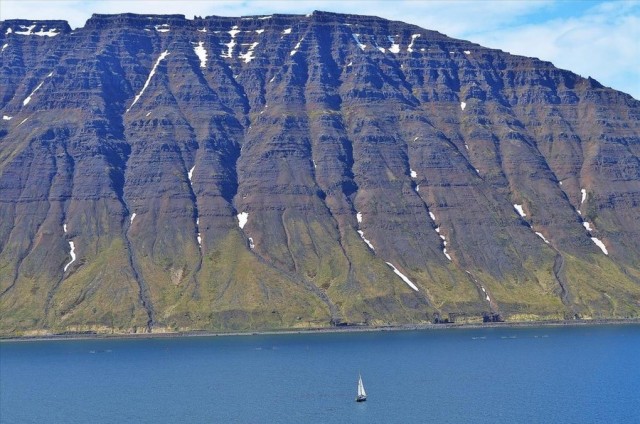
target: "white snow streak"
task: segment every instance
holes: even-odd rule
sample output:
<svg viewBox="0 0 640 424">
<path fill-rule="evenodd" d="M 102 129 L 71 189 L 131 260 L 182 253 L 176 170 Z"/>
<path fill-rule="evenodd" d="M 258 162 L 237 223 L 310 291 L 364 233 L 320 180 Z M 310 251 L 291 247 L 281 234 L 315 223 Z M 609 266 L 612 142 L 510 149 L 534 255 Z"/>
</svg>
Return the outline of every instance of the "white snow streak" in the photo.
<svg viewBox="0 0 640 424">
<path fill-rule="evenodd" d="M 12 119 L 13 118 L 12 116 L 4 115 L 3 115 L 2 119 L 4 120 L 8 120 L 7 121 Z"/>
<path fill-rule="evenodd" d="M 466 102 L 461 102 L 460 104 L 461 110 L 463 110 L 464 111 L 466 106 Z"/>
<path fill-rule="evenodd" d="M 595 237 L 591 237 L 591 240 L 602 250 L 605 255 L 608 255 L 608 252 L 606 247 L 602 241 Z"/>
<path fill-rule="evenodd" d="M 250 44 L 250 46 L 248 50 L 245 54 L 239 54 L 239 58 L 243 59 L 245 63 L 248 63 L 255 58 L 253 55 L 253 51 L 255 48 L 259 43 L 255 42 Z"/>
<path fill-rule="evenodd" d="M 199 247 L 202 247 L 202 239 L 201 234 L 199 231 L 197 234 L 197 241 L 199 245 Z"/>
<path fill-rule="evenodd" d="M 362 221 L 362 213 L 358 212 L 357 212 L 356 216 L 358 224 L 359 223 L 363 222 Z"/>
<path fill-rule="evenodd" d="M 472 53 L 468 50 L 466 50 L 465 49 L 464 54 L 469 55 Z"/>
<path fill-rule="evenodd" d="M 416 192 L 419 192 L 420 187 L 419 183 L 417 186 L 416 184 L 416 190 L 415 188 Z"/>
<path fill-rule="evenodd" d="M 413 46 L 416 39 L 417 38 L 421 36 L 421 34 L 413 34 L 411 37 L 411 41 L 407 49 L 408 52 L 413 52 Z"/>
<path fill-rule="evenodd" d="M 249 238 L 249 245 L 250 249 L 254 249 L 255 247 L 255 245 L 253 240 L 250 236 Z"/>
<path fill-rule="evenodd" d="M 258 29 L 260 30 L 256 30 L 254 31 L 258 34 L 261 34 L 266 30 L 262 29 Z"/>
<path fill-rule="evenodd" d="M 156 25 L 154 26 L 156 30 L 156 31 L 164 33 L 170 31 L 169 26 L 168 24 L 162 24 L 160 25 Z"/>
<path fill-rule="evenodd" d="M 292 28 L 288 28 L 286 29 L 281 33 L 284 34 L 290 34 L 292 32 Z"/>
<path fill-rule="evenodd" d="M 246 212 L 242 212 L 237 215 L 238 221 L 238 222 L 240 229 L 244 229 L 243 228 L 246 224 L 247 223 L 249 214 Z"/>
<path fill-rule="evenodd" d="M 44 82 L 44 81 L 37 86 L 25 100 L 23 100 L 23 106 L 26 106 L 30 101 L 33 95 L 40 89 Z"/>
<path fill-rule="evenodd" d="M 295 55 L 298 51 L 299 47 L 300 49 L 301 44 L 304 39 L 303 37 L 294 47 L 294 51 L 293 49 L 290 53 L 290 57 L 291 56 Z"/>
<path fill-rule="evenodd" d="M 415 284 L 408 279 L 410 278 L 407 277 L 398 270 L 394 265 L 389 262 L 386 262 L 387 265 L 392 268 L 395 274 L 397 275 L 408 285 L 415 291 L 419 291 L 419 290 Z"/>
<path fill-rule="evenodd" d="M 586 189 L 582 188 L 581 191 L 581 196 L 582 194 L 581 201 L 581 205 L 586 200 L 587 194 Z"/>
<path fill-rule="evenodd" d="M 235 37 L 237 33 L 242 32 L 236 28 L 238 28 L 237 26 L 233 26 L 231 30 L 227 32 L 230 34 L 231 38 L 230 42 L 226 44 L 222 44 L 227 46 L 227 54 L 223 53 L 220 57 L 226 58 L 230 58 L 232 57 L 233 49 L 236 44 Z"/>
<path fill-rule="evenodd" d="M 66 233 L 67 233 L 67 224 L 65 224 L 67 223 L 63 224 L 63 232 Z"/>
<path fill-rule="evenodd" d="M 429 212 L 429 215 L 434 222 L 436 220 L 435 215 L 431 212 Z"/>
<path fill-rule="evenodd" d="M 389 49 L 390 52 L 396 54 L 400 52 L 400 45 L 395 43 L 395 41 L 393 37 L 391 36 L 387 36 L 387 38 L 392 44 L 390 48 Z"/>
<path fill-rule="evenodd" d="M 198 44 L 198 46 L 194 47 L 194 51 L 196 55 L 197 55 L 200 61 L 200 67 L 202 68 L 206 68 L 207 60 L 207 54 L 206 50 L 203 45 L 205 43 L 201 40 Z"/>
<path fill-rule="evenodd" d="M 361 43 L 358 37 L 360 36 L 360 34 L 354 33 L 352 36 L 356 42 L 359 48 L 364 51 L 365 50 L 367 46 Z"/>
<path fill-rule="evenodd" d="M 70 250 L 69 254 L 71 257 L 71 261 L 64 266 L 63 272 L 67 272 L 66 271 L 71 264 L 76 260 L 75 247 L 74 243 L 73 241 L 69 241 Z"/>
<path fill-rule="evenodd" d="M 138 95 L 137 94 L 132 103 L 125 113 L 128 113 L 132 107 L 136 104 L 148 86 L 152 77 L 155 73 L 157 68 L 161 61 L 165 59 L 165 58 L 169 53 L 167 49 L 166 51 L 162 52 L 157 60 L 154 65 L 143 87 Z"/>
<path fill-rule="evenodd" d="M 514 208 L 521 217 L 526 217 L 526 215 L 523 210 L 522 205 L 517 204 L 513 204 Z"/>
<path fill-rule="evenodd" d="M 193 174 L 195 168 L 195 164 L 188 172 L 188 178 L 191 184 L 192 180 Z"/>
<path fill-rule="evenodd" d="M 200 29 L 196 30 L 199 32 L 206 33 L 207 31 L 207 29 L 205 28 Z"/>
<path fill-rule="evenodd" d="M 8 28 L 5 33 L 7 35 L 12 33 L 13 32 L 12 28 Z"/>
<path fill-rule="evenodd" d="M 415 171 L 411 169 L 410 170 L 410 174 L 411 178 L 415 178 L 413 179 L 417 178 L 417 174 L 416 171 Z"/>
<path fill-rule="evenodd" d="M 133 222 L 137 214 L 135 212 L 131 215 L 130 219 L 130 223 L 134 223 Z"/>
<path fill-rule="evenodd" d="M 549 244 L 549 242 L 544 236 L 544 235 L 539 232 L 535 232 L 535 234 L 539 236 L 545 243 Z"/>
<path fill-rule="evenodd" d="M 0 51 L 3 51 L 10 45 L 7 43 L 2 46 L 2 50 Z"/>
<path fill-rule="evenodd" d="M 590 232 L 593 231 L 593 230 L 589 222 L 585 221 L 582 222 L 584 223 L 582 223 L 586 230 Z"/>
<path fill-rule="evenodd" d="M 375 250 L 375 249 L 371 242 L 364 236 L 364 232 L 361 230 L 357 230 L 358 233 L 364 242 L 368 245 L 371 250 Z"/>
</svg>

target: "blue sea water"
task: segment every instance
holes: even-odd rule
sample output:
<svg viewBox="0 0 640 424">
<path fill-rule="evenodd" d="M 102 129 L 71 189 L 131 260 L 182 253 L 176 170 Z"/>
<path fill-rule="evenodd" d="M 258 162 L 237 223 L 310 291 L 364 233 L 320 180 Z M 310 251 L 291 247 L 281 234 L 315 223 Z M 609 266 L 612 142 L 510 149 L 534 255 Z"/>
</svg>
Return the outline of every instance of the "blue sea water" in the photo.
<svg viewBox="0 0 640 424">
<path fill-rule="evenodd" d="M 640 423 L 640 326 L 611 326 L 512 329 L 502 328 L 386 332 L 143 339 L 0 342 L 0 423 L 462 423 Z M 355 403 L 357 373 L 361 372 L 369 397 L 367 402 Z"/>
</svg>

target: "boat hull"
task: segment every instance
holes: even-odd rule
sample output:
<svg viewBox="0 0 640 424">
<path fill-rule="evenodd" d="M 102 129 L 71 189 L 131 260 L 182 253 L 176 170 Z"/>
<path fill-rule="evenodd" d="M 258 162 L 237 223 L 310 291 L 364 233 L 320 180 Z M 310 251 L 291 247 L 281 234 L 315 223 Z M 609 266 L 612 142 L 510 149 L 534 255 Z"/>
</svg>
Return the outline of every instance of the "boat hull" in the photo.
<svg viewBox="0 0 640 424">
<path fill-rule="evenodd" d="M 356 402 L 362 402 L 366 401 L 367 398 L 363 396 L 359 396 L 356 398 Z"/>
</svg>

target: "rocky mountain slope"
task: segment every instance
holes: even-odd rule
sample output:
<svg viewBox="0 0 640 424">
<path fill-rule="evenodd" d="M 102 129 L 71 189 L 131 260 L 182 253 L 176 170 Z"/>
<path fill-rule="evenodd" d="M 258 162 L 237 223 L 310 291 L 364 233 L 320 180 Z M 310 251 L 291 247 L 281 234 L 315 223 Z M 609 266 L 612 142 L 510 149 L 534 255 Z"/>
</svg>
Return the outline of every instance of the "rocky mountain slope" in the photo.
<svg viewBox="0 0 640 424">
<path fill-rule="evenodd" d="M 372 17 L 315 12 L 306 16 L 285 15 L 186 19 L 180 15 L 94 15 L 83 28 L 72 30 L 65 21 L 5 20 L 0 27 L 0 334 L 72 331 L 106 331 L 243 330 L 353 324 L 419 323 L 436 321 L 529 320 L 640 316 L 640 101 L 540 60 L 507 54 L 411 25 Z"/>
</svg>

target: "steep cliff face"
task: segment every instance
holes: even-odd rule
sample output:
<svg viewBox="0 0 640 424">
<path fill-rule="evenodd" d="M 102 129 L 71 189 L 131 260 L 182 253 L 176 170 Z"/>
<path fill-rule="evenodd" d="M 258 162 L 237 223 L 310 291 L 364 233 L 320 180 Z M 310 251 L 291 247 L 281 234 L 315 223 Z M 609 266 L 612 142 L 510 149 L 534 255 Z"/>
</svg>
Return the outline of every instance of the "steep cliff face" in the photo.
<svg viewBox="0 0 640 424">
<path fill-rule="evenodd" d="M 494 313 L 508 320 L 586 317 L 636 317 L 640 315 L 640 101 L 537 59 L 514 56 L 407 24 L 370 17 L 315 12 L 307 16 L 208 17 L 189 20 L 180 15 L 94 15 L 84 27 L 72 31 L 65 22 L 8 20 L 0 23 L 0 273 L 0 332 L 7 335 L 32 331 L 168 331 L 178 329 L 248 329 L 317 326 L 345 323 L 390 323 L 429 322 L 438 317 L 472 320 Z"/>
</svg>

